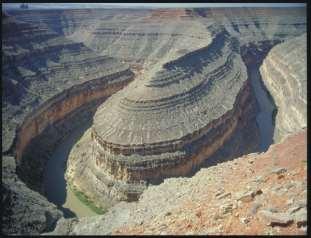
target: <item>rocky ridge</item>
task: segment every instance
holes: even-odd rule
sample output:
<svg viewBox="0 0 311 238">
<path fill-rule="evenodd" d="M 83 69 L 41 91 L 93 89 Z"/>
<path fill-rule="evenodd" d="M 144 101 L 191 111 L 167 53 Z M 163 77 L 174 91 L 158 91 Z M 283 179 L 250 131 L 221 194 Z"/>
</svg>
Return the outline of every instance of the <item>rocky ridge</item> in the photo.
<svg viewBox="0 0 311 238">
<path fill-rule="evenodd" d="M 26 184 L 20 180 L 16 174 L 16 166 L 14 157 L 4 156 L 2 158 L 2 231 L 3 234 L 25 235 L 38 235 L 44 232 L 52 231 L 56 225 L 56 221 L 63 216 L 62 212 L 53 204 L 47 201 L 47 199 L 40 194 L 28 188 Z"/>
<path fill-rule="evenodd" d="M 3 66 L 4 89 L 3 94 L 3 109 L 2 120 L 4 124 L 2 136 L 3 142 L 3 151 L 8 151 L 12 146 L 15 135 L 16 128 L 22 123 L 27 114 L 34 113 L 42 104 L 65 90 L 70 90 L 71 87 L 85 83 L 92 80 L 96 80 L 93 87 L 108 83 L 109 80 L 107 76 L 128 70 L 127 66 L 110 57 L 102 56 L 97 55 L 81 43 L 73 42 L 40 25 L 31 25 L 27 23 L 20 22 L 10 16 L 3 19 L 3 52 L 2 56 Z M 25 145 L 30 141 L 26 140 Z"/>
<path fill-rule="evenodd" d="M 166 72 L 172 80 L 168 80 L 168 85 L 175 85 L 181 77 L 177 74 L 177 79 L 174 66 L 187 67 L 187 57 L 199 57 L 205 47 L 212 43 L 212 39 L 226 32 L 233 38 L 238 39 L 240 46 L 252 41 L 260 45 L 260 39 L 272 39 L 283 40 L 300 34 L 305 31 L 305 16 L 302 10 L 297 10 L 298 14 L 293 14 L 296 10 L 283 13 L 279 11 L 275 12 L 264 11 L 261 16 L 258 11 L 251 11 L 246 14 L 231 14 L 226 21 L 219 21 L 222 17 L 213 16 L 214 20 L 205 16 L 201 19 L 193 20 L 193 14 L 189 17 L 177 17 L 161 31 L 162 26 L 161 17 L 152 17 L 148 23 L 144 23 L 149 16 L 150 11 L 136 11 L 129 10 L 128 14 L 114 12 L 94 10 L 90 11 L 79 10 L 75 11 L 59 11 L 37 12 L 32 19 L 30 11 L 16 18 L 26 20 L 28 24 L 6 18 L 4 35 L 10 40 L 5 42 L 3 58 L 5 75 L 3 96 L 4 106 L 3 120 L 5 124 L 3 136 L 5 143 L 5 152 L 11 154 L 17 152 L 20 156 L 28 144 L 19 142 L 16 138 L 15 130 L 25 118 L 24 132 L 20 137 L 32 142 L 36 139 L 39 144 L 46 143 L 41 140 L 40 133 L 49 136 L 57 128 L 57 133 L 69 128 L 73 129 L 76 123 L 61 125 L 62 120 L 69 122 L 74 118 L 83 121 L 85 115 L 83 111 L 91 111 L 108 96 L 119 90 L 133 78 L 133 74 L 126 65 L 111 57 L 96 55 L 90 48 L 102 54 L 107 54 L 130 63 L 132 68 L 144 66 L 137 76 L 139 80 L 129 85 L 137 93 L 143 92 L 148 88 L 158 88 L 166 84 Z M 156 94 L 143 94 L 139 98 L 135 95 L 117 96 L 113 99 L 120 102 L 115 108 L 120 111 L 142 111 L 150 107 L 149 102 L 145 108 L 141 105 L 140 100 L 145 104 L 145 99 L 155 99 L 157 109 L 162 96 L 167 97 L 169 103 L 163 104 L 164 108 L 170 104 L 176 95 L 183 95 L 183 86 L 180 94 L 170 95 L 159 90 L 161 98 Z M 101 169 L 98 173 L 88 164 L 83 175 L 93 177 L 87 182 L 92 182 L 99 178 L 101 185 L 104 179 L 109 188 L 118 185 L 112 190 L 95 183 L 87 189 L 97 188 L 90 193 L 102 195 L 108 191 L 113 198 L 119 196 L 120 200 L 124 199 L 123 193 L 118 193 L 124 184 L 120 183 L 110 183 L 116 179 L 110 176 L 103 176 Z M 27 167 L 30 163 L 25 163 L 19 167 L 25 174 L 23 179 L 28 184 L 40 183 L 40 176 L 28 181 L 30 174 L 36 174 L 44 165 L 41 160 L 41 154 L 32 155 L 37 158 L 28 161 L 35 161 L 34 166 Z M 242 118 L 242 123 L 238 123 L 235 128 L 236 132 L 229 135 L 229 142 L 246 125 L 251 124 L 254 107 L 253 102 L 249 109 L 244 108 L 245 112 L 242 116 L 232 119 L 233 125 Z M 108 163 L 114 175 L 125 180 L 132 179 L 139 181 L 141 177 L 127 171 L 127 166 L 116 167 Z M 134 188 L 131 199 L 136 199 L 145 187 L 144 183 L 129 187 Z M 78 161 L 82 161 L 83 154 L 89 153 L 95 143 L 90 147 L 81 146 L 81 156 Z M 139 154 L 140 158 L 147 158 L 151 161 L 157 161 L 158 156 Z M 239 23 L 235 34 L 230 28 L 230 20 Z M 87 131 L 85 139 L 94 142 L 94 133 Z M 72 80 L 76 76 L 75 72 L 77 68 L 84 69 L 78 74 L 83 76 L 76 80 Z M 21 149 L 15 152 L 12 146 L 12 142 L 17 143 Z M 151 25 L 156 33 L 143 33 Z M 37 52 L 33 57 L 38 60 L 26 61 L 31 56 L 30 52 Z M 33 233 L 46 230 L 40 226 L 33 229 Z M 21 33 L 18 38 L 12 33 L 14 28 Z M 210 149 L 203 148 L 202 155 L 210 154 Z M 116 152 L 118 157 L 124 157 L 117 150 L 111 153 L 108 149 L 109 156 Z M 161 155 L 174 158 L 179 153 L 168 155 L 164 153 Z M 150 42 L 155 41 L 158 48 L 150 47 Z M 107 24 L 113 26 L 101 29 L 101 24 Z M 8 187 L 15 186 L 16 181 L 10 181 Z M 175 29 L 183 29 L 183 33 L 178 30 L 172 34 L 168 33 Z M 131 159 L 136 164 L 134 145 L 133 155 Z M 181 25 L 194 26 L 186 29 L 180 28 Z M 106 87 L 106 82 L 112 80 L 112 86 Z M 243 19 L 255 24 L 243 24 Z M 190 15 L 188 11 L 176 15 Z M 112 74 L 106 73 L 109 68 L 113 69 Z M 244 92 L 250 93 L 247 84 Z M 33 148 L 28 146 L 30 151 L 37 147 L 35 143 Z M 96 34 L 97 29 L 105 34 Z M 58 59 L 64 67 L 57 65 Z M 45 61 L 45 53 L 50 60 Z M 79 167 L 73 167 L 77 171 L 81 171 Z M 231 11 L 225 10 L 225 16 Z M 288 22 L 286 14 L 291 16 Z M 139 25 L 140 29 L 135 29 L 135 25 Z M 194 42 L 190 48 L 188 42 Z M 111 77 L 116 71 L 117 77 Z M 37 87 L 37 81 L 43 84 Z M 22 206 L 28 206 L 28 200 Z M 241 61 L 235 58 L 234 63 Z M 246 34 L 248 30 L 254 34 Z M 201 38 L 197 32 L 203 33 Z M 252 139 L 247 142 L 256 143 Z M 46 134 L 46 128 L 51 132 Z M 40 23 L 35 24 L 36 18 Z M 193 103 L 191 95 L 189 101 Z M 254 140 L 259 137 L 253 135 Z M 138 167 L 131 167 L 135 171 Z M 269 29 L 267 34 L 264 28 Z M 129 189 L 125 186 L 124 192 Z M 181 39 L 187 39 L 184 43 Z M 25 135 L 31 135 L 28 139 Z M 47 110 L 53 108 L 52 112 Z M 219 146 L 218 141 L 215 148 Z M 81 62 L 79 52 L 81 52 Z M 66 103 L 67 98 L 70 103 Z M 38 186 L 33 186 L 38 190 Z"/>
<path fill-rule="evenodd" d="M 38 234 L 52 229 L 55 221 L 61 217 L 62 213 L 42 195 L 42 173 L 48 157 L 47 152 L 52 149 L 60 138 L 90 117 L 97 105 L 113 93 L 119 90 L 133 79 L 134 74 L 126 65 L 110 57 L 97 55 L 81 43 L 74 42 L 56 33 L 43 24 L 31 24 L 19 21 L 13 16 L 3 15 L 2 30 L 3 35 L 2 47 L 3 51 L 2 58 L 3 65 L 2 72 L 3 84 L 2 103 L 2 142 L 3 156 L 3 164 L 11 163 L 8 158 L 16 158 L 16 166 L 10 166 L 9 173 L 2 169 L 3 173 L 10 174 L 3 177 L 4 202 L 6 206 L 3 232 L 7 234 Z M 76 122 L 68 124 L 66 120 Z M 33 190 L 39 191 L 41 195 Z"/>
<path fill-rule="evenodd" d="M 244 64 L 240 57 L 240 47 L 252 47 L 265 48 L 266 44 L 275 45 L 278 41 L 292 37 L 292 32 L 302 32 L 303 24 L 296 23 L 304 20 L 299 17 L 300 9 L 293 10 L 289 28 L 296 28 L 287 32 L 284 23 L 286 11 L 280 11 L 271 21 L 274 25 L 274 29 L 262 29 L 258 27 L 259 22 L 264 25 L 271 13 L 256 9 L 244 12 L 237 11 L 239 17 L 234 17 L 232 13 L 228 10 L 221 11 L 221 19 L 216 11 L 212 15 L 215 19 L 205 16 L 194 19 L 199 25 L 204 26 L 211 31 L 212 40 L 208 45 L 176 58 L 165 58 L 157 64 L 149 67 L 144 67 L 143 72 L 136 80 L 127 87 L 114 95 L 99 107 L 94 117 L 94 124 L 91 129 L 79 143 L 79 148 L 74 147 L 68 162 L 66 177 L 70 183 L 94 199 L 100 206 L 105 206 L 107 200 L 135 200 L 146 186 L 150 183 L 154 184 L 159 183 L 166 177 L 186 176 L 191 174 L 224 145 L 239 129 L 244 130 L 252 128 L 254 138 L 259 138 L 257 125 L 250 126 L 251 122 L 255 123 L 252 116 L 256 114 L 256 103 L 252 96 L 252 90 L 248 84 L 248 76 Z M 247 26 L 242 24 L 234 33 L 227 24 L 229 19 L 233 22 L 241 22 L 247 20 L 247 24 L 256 24 L 249 29 L 254 38 L 250 38 L 245 34 Z M 235 147 L 248 147 L 256 151 L 258 142 L 254 139 L 248 141 L 247 146 L 241 144 Z M 156 24 L 163 24 L 154 12 L 152 23 Z M 190 24 L 193 18 L 181 19 Z M 218 24 L 217 31 L 213 31 L 213 24 Z M 190 13 L 175 12 L 177 16 Z M 243 117 L 245 129 L 240 124 Z M 212 98 L 223 98 L 216 102 Z M 255 38 L 259 34 L 264 36 L 260 38 Z M 173 16 L 174 22 L 180 22 Z M 144 56 L 146 62 L 151 60 Z M 80 174 L 84 177 L 89 179 L 81 179 Z M 167 13 L 159 11 L 159 15 Z M 126 44 L 131 44 L 129 39 Z M 86 148 L 91 143 L 92 147 Z M 169 20 L 167 26 L 171 24 Z"/>
<path fill-rule="evenodd" d="M 56 229 L 50 234 L 67 235 L 84 234 L 82 235 L 127 234 L 137 235 L 146 234 L 202 234 L 237 234 L 252 235 L 267 234 L 271 235 L 294 234 L 306 234 L 307 173 L 306 152 L 306 129 L 286 138 L 282 143 L 272 145 L 267 152 L 259 154 L 255 153 L 207 168 L 202 169 L 194 176 L 190 178 L 167 178 L 161 185 L 148 187 L 143 193 L 138 202 L 128 203 L 122 202 L 113 207 L 104 215 L 96 217 L 66 220 L 62 219 L 58 221 Z"/>
<path fill-rule="evenodd" d="M 137 79 L 127 87 L 112 96 L 97 109 L 94 118 L 94 123 L 90 132 L 85 134 L 88 138 L 82 139 L 79 143 L 79 147 L 74 147 L 68 161 L 66 177 L 71 184 L 97 200 L 101 200 L 106 195 L 111 199 L 134 201 L 147 183 L 159 183 L 166 177 L 186 176 L 192 173 L 228 140 L 242 122 L 251 121 L 256 109 L 255 99 L 251 95 L 251 89 L 247 81 L 247 72 L 239 53 L 238 42 L 225 32 L 221 32 L 215 37 L 210 45 L 167 63 L 150 77 L 144 77 Z M 256 146 L 256 140 L 252 140 L 248 147 Z M 89 144 L 93 144 L 91 148 L 86 149 Z M 222 97 L 220 101 L 212 99 Z"/>
<path fill-rule="evenodd" d="M 274 47 L 265 59 L 260 69 L 263 81 L 270 93 L 277 107 L 277 111 L 275 121 L 276 126 L 274 134 L 274 140 L 279 142 L 289 134 L 307 126 L 307 72 L 306 74 L 307 66 L 306 60 L 307 54 L 306 47 L 307 43 L 306 33 L 300 36 L 287 41 Z"/>
</svg>

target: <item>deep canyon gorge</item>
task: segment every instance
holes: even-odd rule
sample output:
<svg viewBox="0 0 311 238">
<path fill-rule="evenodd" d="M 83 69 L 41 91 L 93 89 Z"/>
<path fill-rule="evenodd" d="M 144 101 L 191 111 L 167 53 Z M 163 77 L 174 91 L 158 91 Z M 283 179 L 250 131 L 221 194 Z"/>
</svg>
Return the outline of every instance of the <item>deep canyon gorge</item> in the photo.
<svg viewBox="0 0 311 238">
<path fill-rule="evenodd" d="M 2 15 L 3 78 L 2 105 L 2 176 L 4 196 L 3 233 L 10 234 L 92 234 L 145 233 L 135 228 L 140 222 L 138 207 L 142 208 L 149 200 L 156 207 L 161 205 L 155 203 L 157 190 L 161 191 L 162 187 L 175 193 L 174 187 L 198 179 L 199 175 L 219 170 L 218 176 L 227 172 L 226 166 L 253 156 L 265 159 L 285 143 L 304 138 L 303 130 L 307 127 L 307 108 L 306 8 L 201 8 L 194 9 L 85 9 L 8 11 Z M 288 227 L 283 227 L 279 233 L 300 234 L 301 218 L 295 215 Z M 107 213 L 99 215 L 78 199 L 80 193 L 94 206 Z M 152 210 L 149 215 L 145 212 L 146 224 L 150 223 L 161 213 Z M 307 150 L 298 144 L 288 152 Z M 231 234 L 221 228 L 210 234 Z M 256 234 L 263 234 L 263 228 L 256 227 Z M 286 163 L 277 158 L 273 163 Z M 290 165 L 288 169 L 300 169 Z M 306 198 L 306 194 L 300 197 L 300 201 Z M 303 152 L 299 160 L 304 161 Z"/>
</svg>

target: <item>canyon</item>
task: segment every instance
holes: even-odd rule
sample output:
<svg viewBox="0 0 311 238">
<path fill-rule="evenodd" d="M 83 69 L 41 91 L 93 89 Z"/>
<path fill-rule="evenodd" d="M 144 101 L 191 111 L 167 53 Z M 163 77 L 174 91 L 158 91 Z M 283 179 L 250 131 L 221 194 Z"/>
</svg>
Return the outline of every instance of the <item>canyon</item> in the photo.
<svg viewBox="0 0 311 238">
<path fill-rule="evenodd" d="M 306 18 L 304 8 L 250 9 L 223 9 L 204 8 L 172 10 L 96 9 L 29 11 L 12 11 L 3 16 L 3 93 L 2 166 L 6 206 L 5 234 L 37 234 L 52 231 L 58 221 L 55 234 L 95 234 L 96 226 L 110 219 L 111 228 L 103 227 L 98 234 L 109 234 L 116 228 L 131 223 L 126 209 L 153 199 L 152 195 L 146 200 L 145 195 L 155 187 L 161 189 L 172 176 L 184 182 L 201 176 L 203 166 L 218 169 L 230 162 L 224 162 L 255 152 L 269 152 L 272 144 L 282 140 L 306 127 Z M 93 217 L 66 219 L 75 215 L 66 197 L 75 200 L 75 195 L 69 191 L 68 186 L 80 192 L 98 207 L 108 210 L 107 214 L 99 216 L 89 212 Z M 35 225 L 27 222 L 11 227 L 16 220 L 23 219 L 20 212 L 24 206 L 34 208 L 43 218 L 33 218 Z M 14 203 L 14 196 L 23 197 L 18 203 Z M 125 232 L 132 232 L 130 227 Z"/>
</svg>

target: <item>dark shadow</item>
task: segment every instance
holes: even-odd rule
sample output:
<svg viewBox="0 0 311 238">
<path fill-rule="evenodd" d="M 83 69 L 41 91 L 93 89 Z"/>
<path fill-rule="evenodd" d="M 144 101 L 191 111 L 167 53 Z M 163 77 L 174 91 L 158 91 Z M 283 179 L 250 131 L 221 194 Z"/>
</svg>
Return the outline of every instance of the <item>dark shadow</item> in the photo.
<svg viewBox="0 0 311 238">
<path fill-rule="evenodd" d="M 273 144 L 273 140 L 275 124 L 275 117 L 277 110 L 276 106 L 273 99 L 270 94 L 263 82 L 261 77 L 260 70 L 259 70 L 262 63 L 273 46 L 274 46 L 282 41 L 264 41 L 260 43 L 260 46 L 251 44 L 247 47 L 241 47 L 241 54 L 247 68 L 248 78 L 250 81 L 254 95 L 255 95 L 258 106 L 258 111 L 256 117 L 256 122 L 259 128 L 260 136 L 260 143 L 258 152 L 263 152 L 267 151 L 270 145 Z"/>
<path fill-rule="evenodd" d="M 67 185 L 65 178 L 66 165 L 69 154 L 72 148 L 76 143 L 82 136 L 85 131 L 91 126 L 91 120 L 83 124 L 61 140 L 48 161 L 45 167 L 43 181 L 44 190 L 47 197 L 49 201 L 61 207 L 66 201 L 67 189 L 66 187 Z"/>
<path fill-rule="evenodd" d="M 247 67 L 248 79 L 250 82 L 252 93 L 254 96 L 254 102 L 249 102 L 253 108 L 249 113 L 255 114 L 253 115 L 247 115 L 248 118 L 240 118 L 237 127 L 230 138 L 215 153 L 198 166 L 194 166 L 192 171 L 186 176 L 180 176 L 183 177 L 193 177 L 201 168 L 205 168 L 229 161 L 247 154 L 257 152 L 265 152 L 273 142 L 273 138 L 275 125 L 276 106 L 271 96 L 262 81 L 259 69 L 263 61 L 273 46 L 274 46 L 282 41 L 263 41 L 256 45 L 251 43 L 250 45 L 241 47 L 241 55 L 243 60 Z M 191 146 L 191 150 L 195 151 L 204 145 L 200 145 L 199 141 Z M 150 184 L 155 185 L 162 183 L 165 179 L 160 179 L 157 181 L 150 181 Z M 189 154 L 193 154 L 191 151 Z"/>
<path fill-rule="evenodd" d="M 31 189 L 36 191 L 45 196 L 48 200 L 56 205 L 64 213 L 65 217 L 73 217 L 76 215 L 72 211 L 66 208 L 62 207 L 66 200 L 67 192 L 65 175 L 67 159 L 70 152 L 75 143 L 81 138 L 84 133 L 92 124 L 92 120 L 97 108 L 105 99 L 100 99 L 84 105 L 68 115 L 60 121 L 48 126 L 39 136 L 32 140 L 25 150 L 19 166 L 17 166 L 17 174 L 22 181 Z"/>
<path fill-rule="evenodd" d="M 61 207 L 63 206 L 58 206 L 57 208 L 63 212 L 64 218 L 73 218 L 78 216 L 71 210 L 67 208 Z"/>
</svg>

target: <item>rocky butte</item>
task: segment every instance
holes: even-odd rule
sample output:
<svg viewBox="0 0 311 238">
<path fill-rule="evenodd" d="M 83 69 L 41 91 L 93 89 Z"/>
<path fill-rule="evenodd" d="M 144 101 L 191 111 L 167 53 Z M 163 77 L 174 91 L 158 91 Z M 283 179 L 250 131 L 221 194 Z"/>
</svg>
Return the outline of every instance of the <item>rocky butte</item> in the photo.
<svg viewBox="0 0 311 238">
<path fill-rule="evenodd" d="M 305 8 L 202 8 L 198 9 L 162 9 L 158 10 L 140 9 L 83 9 L 34 11 L 11 11 L 2 16 L 2 63 L 3 93 L 2 166 L 4 199 L 3 234 L 39 234 L 52 231 L 56 234 L 264 234 L 304 234 L 306 226 L 306 209 L 305 132 L 301 131 L 306 125 L 306 21 Z M 88 128 L 71 149 L 65 167 L 66 181 L 95 204 L 110 210 L 106 214 L 89 218 L 60 219 L 64 211 L 47 200 L 43 179 L 47 163 L 60 141 L 84 124 Z M 279 148 L 287 148 L 286 158 Z M 281 198 L 288 191 L 288 202 Z M 274 187 L 275 182 L 281 182 L 281 187 Z M 272 200 L 275 207 L 267 207 Z M 181 214 L 183 209 L 190 214 Z M 254 152 L 264 153 L 247 155 Z"/>
</svg>

